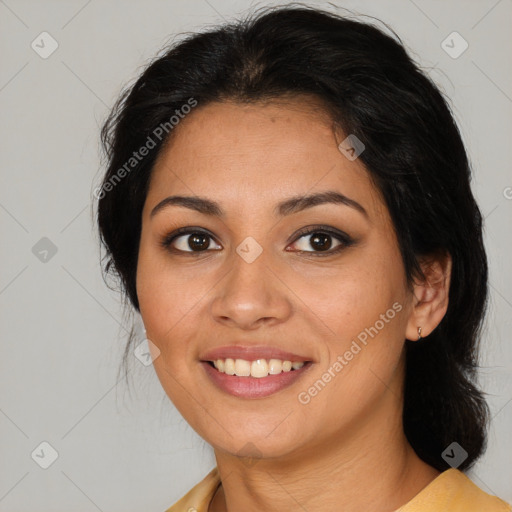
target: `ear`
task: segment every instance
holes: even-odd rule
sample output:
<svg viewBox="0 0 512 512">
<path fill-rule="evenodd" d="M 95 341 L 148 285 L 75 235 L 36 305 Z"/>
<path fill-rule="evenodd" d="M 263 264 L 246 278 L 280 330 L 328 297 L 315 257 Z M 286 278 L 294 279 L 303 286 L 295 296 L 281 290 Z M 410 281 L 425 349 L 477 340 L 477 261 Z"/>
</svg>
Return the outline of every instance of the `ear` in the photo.
<svg viewBox="0 0 512 512">
<path fill-rule="evenodd" d="M 413 341 L 418 340 L 418 328 L 421 327 L 421 337 L 423 338 L 429 335 L 437 326 L 441 321 L 448 309 L 449 292 L 452 264 L 452 259 L 448 252 L 444 253 L 435 253 L 420 259 L 420 265 L 425 276 L 425 280 L 417 280 L 413 286 L 413 301 L 411 313 L 408 322 L 406 330 L 406 339 Z"/>
</svg>

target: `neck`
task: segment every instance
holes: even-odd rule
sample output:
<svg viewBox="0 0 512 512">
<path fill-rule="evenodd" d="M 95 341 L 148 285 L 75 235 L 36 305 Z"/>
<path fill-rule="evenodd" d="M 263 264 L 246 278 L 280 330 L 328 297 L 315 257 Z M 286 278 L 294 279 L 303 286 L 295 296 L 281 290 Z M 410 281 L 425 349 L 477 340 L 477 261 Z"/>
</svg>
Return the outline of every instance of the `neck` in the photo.
<svg viewBox="0 0 512 512">
<path fill-rule="evenodd" d="M 210 507 L 210 512 L 233 512 L 241 510 L 252 512 L 263 510 L 273 512 L 301 508 L 310 512 L 324 512 L 328 511 L 359 512 L 363 510 L 395 511 L 409 501 L 438 475 L 439 471 L 424 463 L 415 453 L 403 433 L 400 407 L 395 407 L 394 414 L 390 414 L 390 404 L 382 403 L 362 424 L 354 425 L 349 431 L 335 432 L 319 444 L 304 447 L 285 457 L 255 459 L 250 463 L 228 453 L 214 450 L 222 483 Z M 394 400 L 393 393 L 387 393 L 384 401 Z"/>
</svg>

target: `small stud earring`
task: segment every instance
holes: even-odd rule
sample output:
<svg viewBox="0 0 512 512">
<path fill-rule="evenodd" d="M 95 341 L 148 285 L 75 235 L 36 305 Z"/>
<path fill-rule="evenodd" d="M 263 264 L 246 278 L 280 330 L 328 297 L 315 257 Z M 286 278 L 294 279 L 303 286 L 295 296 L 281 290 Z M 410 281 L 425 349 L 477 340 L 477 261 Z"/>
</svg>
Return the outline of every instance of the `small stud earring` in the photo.
<svg viewBox="0 0 512 512">
<path fill-rule="evenodd" d="M 417 341 L 421 340 L 422 339 L 421 332 L 422 328 L 420 327 L 418 327 L 418 337 Z"/>
</svg>

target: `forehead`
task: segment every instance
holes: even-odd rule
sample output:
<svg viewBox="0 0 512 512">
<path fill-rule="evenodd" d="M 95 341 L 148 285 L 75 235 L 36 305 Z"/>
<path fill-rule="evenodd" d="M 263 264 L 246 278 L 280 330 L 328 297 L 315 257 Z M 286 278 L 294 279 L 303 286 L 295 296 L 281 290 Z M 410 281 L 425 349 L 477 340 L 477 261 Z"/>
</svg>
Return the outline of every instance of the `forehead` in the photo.
<svg viewBox="0 0 512 512">
<path fill-rule="evenodd" d="M 216 200 L 232 204 L 242 202 L 247 205 L 267 197 L 276 201 L 283 197 L 328 189 L 337 190 L 367 204 L 369 209 L 380 207 L 382 202 L 361 160 L 350 160 L 337 147 L 347 136 L 336 128 L 320 102 L 307 98 L 292 100 L 245 104 L 233 102 L 217 102 L 198 107 L 179 123 L 166 146 L 162 150 L 153 169 L 147 202 L 155 202 L 167 193 L 208 196 L 214 195 Z"/>
</svg>

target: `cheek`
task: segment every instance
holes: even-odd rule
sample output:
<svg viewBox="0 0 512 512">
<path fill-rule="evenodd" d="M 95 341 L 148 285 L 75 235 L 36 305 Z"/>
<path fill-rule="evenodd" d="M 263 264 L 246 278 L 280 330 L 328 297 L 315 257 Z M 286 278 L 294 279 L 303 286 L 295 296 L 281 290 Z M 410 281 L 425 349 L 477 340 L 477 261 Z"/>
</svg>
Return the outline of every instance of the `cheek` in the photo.
<svg viewBox="0 0 512 512">
<path fill-rule="evenodd" d="M 298 302 L 306 314 L 309 309 L 328 329 L 330 339 L 343 343 L 357 335 L 366 328 L 372 327 L 378 320 L 381 327 L 380 316 L 396 318 L 397 308 L 392 306 L 396 302 L 403 306 L 405 291 L 400 255 L 379 251 L 378 247 L 372 250 L 359 250 L 352 253 L 335 265 L 315 266 L 302 266 L 282 274 L 298 298 L 303 300 Z M 392 324 L 394 329 L 400 328 L 402 322 L 386 322 L 386 331 L 390 331 Z M 386 312 L 391 309 L 387 316 Z"/>
<path fill-rule="evenodd" d="M 176 335 L 192 306 L 192 302 L 197 302 L 198 297 L 190 292 L 190 287 L 183 287 L 180 283 L 179 272 L 172 271 L 167 267 L 166 263 L 155 250 L 148 246 L 148 242 L 142 237 L 139 254 L 137 272 L 137 292 L 141 314 L 146 330 L 147 336 L 162 352 L 168 350 L 170 344 L 166 341 Z"/>
<path fill-rule="evenodd" d="M 306 303 L 329 328 L 330 335 L 322 339 L 327 357 L 324 361 L 322 371 L 337 374 L 329 393 L 342 397 L 350 403 L 365 403 L 370 396 L 380 392 L 383 383 L 391 381 L 401 356 L 407 322 L 407 292 L 403 266 L 399 251 L 383 242 L 368 244 L 367 250 L 354 252 L 353 256 L 347 258 L 327 275 L 316 275 L 314 280 L 304 272 L 297 284 L 297 295 L 307 298 Z M 340 364 L 333 368 L 336 361 Z"/>
<path fill-rule="evenodd" d="M 140 287 L 138 287 L 138 293 L 140 309 L 148 337 L 158 346 L 161 351 L 175 351 L 186 346 L 186 333 L 190 326 L 190 320 L 194 315 L 194 309 L 199 306 L 201 295 L 190 281 L 185 287 L 169 273 L 161 273 L 155 270 L 148 272 L 141 272 Z M 173 343 L 178 339 L 184 343 Z"/>
<path fill-rule="evenodd" d="M 198 341 L 211 332 L 211 328 L 214 323 L 213 318 L 208 316 L 209 305 L 222 285 L 222 277 L 226 272 L 207 265 L 196 265 L 192 262 L 185 260 L 179 263 L 171 262 L 169 258 L 150 247 L 146 248 L 142 247 L 139 256 L 137 276 L 137 290 L 141 315 L 146 329 L 146 336 L 159 348 L 161 357 L 155 360 L 155 369 L 161 379 L 165 379 L 164 387 L 171 394 L 176 384 L 173 378 L 165 375 L 165 370 L 174 377 L 179 376 L 182 382 L 187 379 L 191 369 L 198 363 Z"/>
<path fill-rule="evenodd" d="M 195 412 L 190 410 L 189 396 L 183 392 L 184 386 L 189 389 L 190 367 L 188 360 L 194 365 L 191 339 L 195 329 L 190 327 L 196 322 L 192 318 L 202 294 L 178 272 L 169 270 L 166 265 L 148 252 L 140 250 L 137 277 L 137 291 L 141 315 L 146 329 L 146 337 L 157 346 L 160 353 L 153 362 L 154 369 L 167 395 L 178 409 L 189 416 Z"/>
</svg>

